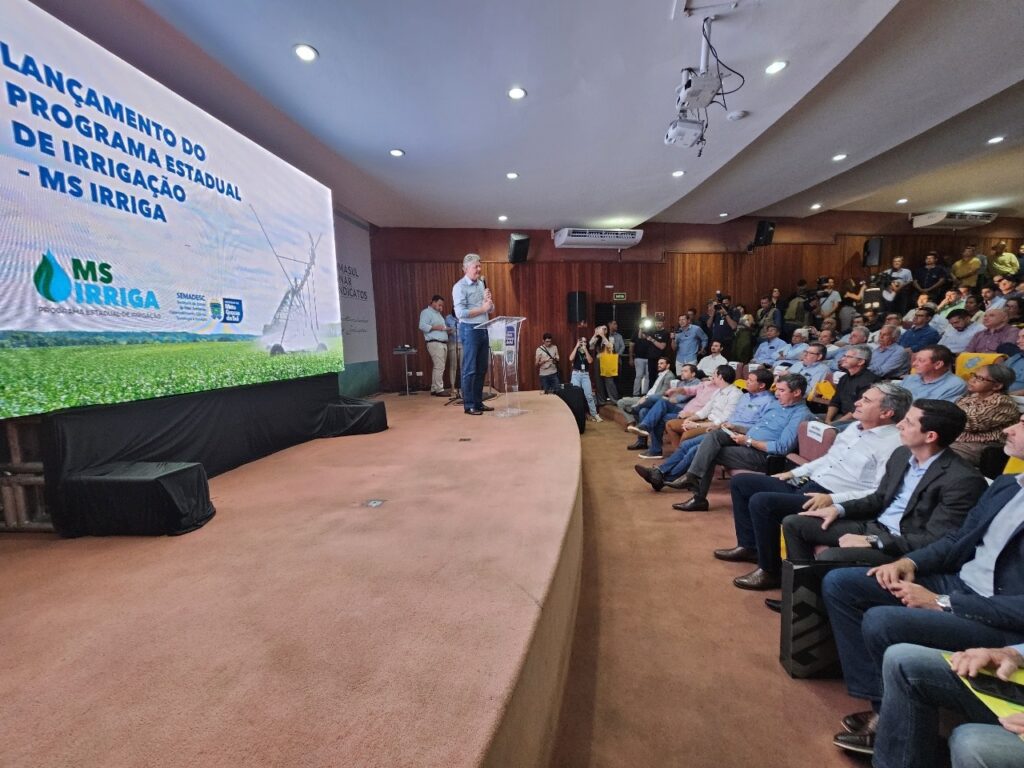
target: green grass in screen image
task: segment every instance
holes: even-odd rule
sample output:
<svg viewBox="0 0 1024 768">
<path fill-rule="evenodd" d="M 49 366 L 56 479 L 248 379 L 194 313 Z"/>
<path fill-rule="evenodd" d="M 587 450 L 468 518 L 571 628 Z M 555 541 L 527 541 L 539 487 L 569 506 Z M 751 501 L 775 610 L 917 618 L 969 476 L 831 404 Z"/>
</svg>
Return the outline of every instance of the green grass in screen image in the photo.
<svg viewBox="0 0 1024 768">
<path fill-rule="evenodd" d="M 0 349 L 0 419 L 42 413 L 69 407 L 114 403 L 337 372 L 343 369 L 341 338 L 327 340 L 328 351 L 319 353 L 299 352 L 272 356 L 255 341 L 218 341 L 175 343 L 156 343 Z"/>
</svg>

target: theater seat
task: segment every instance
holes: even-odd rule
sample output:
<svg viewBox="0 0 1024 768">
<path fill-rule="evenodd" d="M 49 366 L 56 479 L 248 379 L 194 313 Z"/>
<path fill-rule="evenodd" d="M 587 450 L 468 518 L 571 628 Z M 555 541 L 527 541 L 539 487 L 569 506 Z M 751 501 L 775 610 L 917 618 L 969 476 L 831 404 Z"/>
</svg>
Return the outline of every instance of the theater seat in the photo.
<svg viewBox="0 0 1024 768">
<path fill-rule="evenodd" d="M 835 442 L 838 432 L 835 428 L 816 421 L 801 423 L 798 429 L 798 439 L 797 452 L 788 454 L 787 458 L 795 464 L 800 465 L 810 462 L 826 454 Z"/>
<path fill-rule="evenodd" d="M 956 359 L 955 374 L 965 380 L 969 379 L 972 372 L 981 367 L 1004 361 L 1008 357 L 1004 354 L 996 353 L 979 353 L 965 352 L 959 354 Z"/>
</svg>

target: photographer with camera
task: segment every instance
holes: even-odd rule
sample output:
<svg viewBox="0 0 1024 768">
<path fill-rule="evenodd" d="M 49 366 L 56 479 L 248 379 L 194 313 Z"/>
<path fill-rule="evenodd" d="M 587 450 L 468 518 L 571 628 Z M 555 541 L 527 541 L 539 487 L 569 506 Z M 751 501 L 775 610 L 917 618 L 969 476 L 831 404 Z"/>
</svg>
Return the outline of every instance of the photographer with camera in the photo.
<svg viewBox="0 0 1024 768">
<path fill-rule="evenodd" d="M 655 382 L 660 372 L 658 361 L 662 357 L 667 356 L 667 351 L 671 343 L 671 335 L 664 327 L 664 320 L 657 316 L 654 320 L 654 330 L 648 330 L 644 328 L 644 320 L 641 324 L 640 337 L 647 342 L 647 382 Z"/>
<path fill-rule="evenodd" d="M 709 342 L 718 340 L 726 357 L 730 352 L 736 330 L 738 326 L 739 315 L 734 312 L 731 306 L 731 297 L 724 294 L 720 291 L 716 291 L 714 299 L 708 302 L 708 312 L 706 316 L 706 328 Z"/>
<path fill-rule="evenodd" d="M 604 420 L 598 415 L 590 377 L 590 371 L 593 361 L 586 338 L 580 337 L 574 349 L 571 354 L 572 368 L 570 383 L 582 389 L 586 400 L 591 421 L 600 422 Z"/>
</svg>

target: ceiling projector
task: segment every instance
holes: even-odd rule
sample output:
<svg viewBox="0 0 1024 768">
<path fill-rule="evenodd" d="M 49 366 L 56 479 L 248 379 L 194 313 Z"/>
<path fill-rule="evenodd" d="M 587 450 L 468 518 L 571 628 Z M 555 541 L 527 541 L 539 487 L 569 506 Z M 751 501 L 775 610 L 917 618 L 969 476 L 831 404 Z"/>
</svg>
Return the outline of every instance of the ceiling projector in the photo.
<svg viewBox="0 0 1024 768">
<path fill-rule="evenodd" d="M 704 121 L 680 118 L 674 120 L 670 123 L 664 139 L 666 145 L 678 144 L 685 147 L 693 147 L 700 141 L 704 133 L 705 127 Z"/>
<path fill-rule="evenodd" d="M 677 112 L 688 110 L 704 109 L 711 105 L 715 98 L 722 88 L 722 78 L 718 73 L 706 72 L 698 72 L 688 68 L 682 71 L 682 84 L 676 88 L 676 106 Z"/>
</svg>

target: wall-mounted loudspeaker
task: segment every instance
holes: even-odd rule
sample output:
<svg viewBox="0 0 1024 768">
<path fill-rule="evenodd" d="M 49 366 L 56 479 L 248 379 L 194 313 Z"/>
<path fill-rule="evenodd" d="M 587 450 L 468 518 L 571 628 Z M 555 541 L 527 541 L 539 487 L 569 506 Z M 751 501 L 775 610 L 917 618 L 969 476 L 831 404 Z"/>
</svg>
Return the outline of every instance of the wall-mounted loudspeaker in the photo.
<svg viewBox="0 0 1024 768">
<path fill-rule="evenodd" d="M 567 293 L 567 311 L 568 323 L 573 324 L 586 323 L 588 315 L 587 308 L 587 292 L 577 291 Z"/>
<path fill-rule="evenodd" d="M 773 240 L 775 226 L 774 222 L 766 220 L 760 220 L 757 225 L 754 243 L 755 247 L 771 245 Z"/>
<path fill-rule="evenodd" d="M 525 234 L 513 233 L 510 234 L 508 250 L 508 261 L 514 264 L 526 262 L 529 248 L 529 236 Z"/>
<path fill-rule="evenodd" d="M 863 252 L 863 267 L 877 267 L 881 264 L 883 252 L 883 237 L 874 237 L 864 241 Z"/>
</svg>

